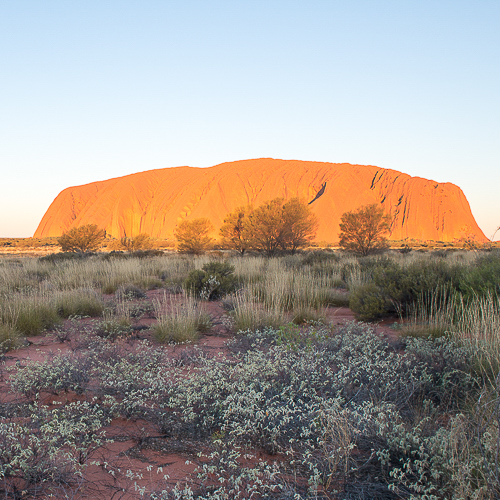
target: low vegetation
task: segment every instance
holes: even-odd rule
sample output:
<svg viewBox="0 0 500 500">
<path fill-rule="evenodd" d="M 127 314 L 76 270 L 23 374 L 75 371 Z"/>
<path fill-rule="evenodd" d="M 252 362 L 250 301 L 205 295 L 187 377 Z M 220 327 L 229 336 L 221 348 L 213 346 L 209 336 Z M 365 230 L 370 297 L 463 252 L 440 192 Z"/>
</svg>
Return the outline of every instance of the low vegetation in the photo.
<svg viewBox="0 0 500 500">
<path fill-rule="evenodd" d="M 110 478 L 94 498 L 110 498 L 119 487 L 131 497 L 157 499 L 401 499 L 494 499 L 500 496 L 499 454 L 500 444 L 500 253 L 493 251 L 386 252 L 370 256 L 328 251 L 302 252 L 269 258 L 258 255 L 235 256 L 119 253 L 56 254 L 52 258 L 0 258 L 0 342 L 2 386 L 0 393 L 0 494 L 5 498 L 79 498 L 93 489 L 88 472 L 97 468 Z M 103 452 L 119 439 L 108 429 L 117 422 L 136 423 L 140 430 L 126 438 L 135 445 L 126 452 L 143 458 L 149 453 L 175 452 L 194 465 L 195 472 L 176 484 L 159 473 L 146 481 Z M 10 357 L 38 335 L 50 335 L 68 348 L 15 364 Z M 224 349 L 211 350 L 196 342 L 206 333 L 226 336 Z M 337 308 L 349 306 L 363 323 L 335 321 Z M 385 338 L 368 322 L 383 320 L 393 326 Z M 165 459 L 144 464 L 144 475 L 152 463 L 158 470 Z"/>
<path fill-rule="evenodd" d="M 95 224 L 88 224 L 83 226 L 75 227 L 63 233 L 61 237 L 58 238 L 58 244 L 60 245 L 63 252 L 91 252 L 97 250 L 103 242 L 105 237 L 105 231 L 101 229 Z"/>
</svg>

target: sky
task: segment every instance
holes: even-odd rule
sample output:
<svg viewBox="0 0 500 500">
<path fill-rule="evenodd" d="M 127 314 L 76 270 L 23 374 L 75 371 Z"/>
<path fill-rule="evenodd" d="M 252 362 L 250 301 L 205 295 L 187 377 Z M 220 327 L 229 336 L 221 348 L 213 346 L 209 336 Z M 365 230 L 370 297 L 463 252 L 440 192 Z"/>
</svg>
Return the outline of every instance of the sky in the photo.
<svg viewBox="0 0 500 500">
<path fill-rule="evenodd" d="M 468 199 L 475 219 L 488 238 L 500 225 L 500 2 L 496 0 L 396 0 L 392 1 L 324 0 L 87 0 L 79 2 L 64 0 L 0 0 L 0 237 L 31 237 L 51 202 L 65 188 L 152 169 L 181 166 L 208 167 L 224 162 L 263 157 L 371 165 L 460 186 Z"/>
</svg>

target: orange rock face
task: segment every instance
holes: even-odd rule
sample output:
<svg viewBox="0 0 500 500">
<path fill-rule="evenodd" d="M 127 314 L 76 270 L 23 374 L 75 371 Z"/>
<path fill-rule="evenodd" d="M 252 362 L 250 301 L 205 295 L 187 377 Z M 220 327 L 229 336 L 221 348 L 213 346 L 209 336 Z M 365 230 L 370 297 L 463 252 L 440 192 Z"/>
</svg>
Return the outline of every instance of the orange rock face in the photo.
<svg viewBox="0 0 500 500">
<path fill-rule="evenodd" d="M 473 235 L 480 241 L 487 240 L 473 218 L 468 202 L 460 188 L 450 183 L 440 183 L 373 166 L 270 159 L 265 158 L 227 163 L 208 168 L 179 167 L 147 171 L 118 178 L 65 189 L 55 199 L 41 220 L 33 237 L 59 236 L 70 228 L 92 223 L 106 230 L 112 237 L 133 236 L 143 232 L 158 238 L 172 237 L 174 228 L 181 220 L 208 217 L 216 228 L 220 227 L 226 215 L 237 207 L 248 204 L 258 205 L 275 197 L 299 197 L 310 202 L 326 182 L 325 192 L 309 206 L 320 220 L 316 241 L 337 242 L 340 218 L 344 212 L 353 210 L 362 205 L 380 203 L 393 219 L 391 239 L 415 238 L 424 240 L 451 241 L 466 235 Z"/>
</svg>

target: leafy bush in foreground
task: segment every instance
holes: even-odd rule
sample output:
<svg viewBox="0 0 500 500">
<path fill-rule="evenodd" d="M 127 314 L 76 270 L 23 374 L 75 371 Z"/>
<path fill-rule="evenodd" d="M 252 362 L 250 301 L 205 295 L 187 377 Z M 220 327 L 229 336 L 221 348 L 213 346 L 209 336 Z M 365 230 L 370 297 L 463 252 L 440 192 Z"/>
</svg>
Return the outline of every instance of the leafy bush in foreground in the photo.
<svg viewBox="0 0 500 500">
<path fill-rule="evenodd" d="M 447 430 L 438 422 L 443 411 L 457 411 L 454 402 L 465 396 L 473 385 L 473 380 L 465 373 L 467 354 L 451 342 L 443 339 L 436 343 L 419 339 L 412 339 L 405 354 L 398 354 L 365 327 L 352 324 L 331 338 L 322 334 L 307 335 L 304 339 L 306 349 L 301 349 L 297 335 L 285 336 L 271 329 L 253 334 L 250 350 L 239 353 L 239 363 L 208 361 L 195 372 L 179 380 L 167 406 L 176 411 L 165 413 L 164 432 L 188 432 L 198 436 L 220 435 L 223 442 L 233 445 L 257 447 L 271 453 L 293 453 L 302 467 L 309 471 L 309 482 L 318 488 L 332 482 L 332 478 L 352 484 L 362 480 L 361 464 L 383 483 L 373 485 L 372 494 L 384 484 L 399 485 L 404 471 L 407 492 L 419 492 L 418 467 L 424 467 L 429 482 L 428 491 L 444 491 L 452 485 L 443 486 L 450 472 L 445 468 L 437 469 L 436 461 L 445 461 L 446 449 L 436 450 Z M 333 466 L 325 449 L 337 449 L 338 443 L 331 443 L 334 422 L 343 421 L 355 454 L 346 449 L 340 460 L 348 463 L 345 467 Z M 438 458 L 426 466 L 418 463 L 432 454 Z M 407 448 L 412 450 L 412 462 L 407 464 Z M 432 475 L 439 477 L 439 481 L 432 482 Z M 398 437 L 404 440 L 398 446 Z"/>
<path fill-rule="evenodd" d="M 226 262 L 220 262 L 214 261 L 203 265 L 202 270 L 194 270 L 190 272 L 183 285 L 184 289 L 195 296 L 207 300 L 217 300 L 235 291 L 238 284 L 237 278 L 234 274 L 235 267 Z"/>
<path fill-rule="evenodd" d="M 473 353 L 444 338 L 431 340 L 408 338 L 396 347 L 380 338 L 366 325 L 351 323 L 335 331 L 320 325 L 305 330 L 292 325 L 277 329 L 244 332 L 232 341 L 232 356 L 211 358 L 194 348 L 178 360 L 168 360 L 163 348 L 155 348 L 144 342 L 134 348 L 92 336 L 75 353 L 31 364 L 11 376 L 11 387 L 32 397 L 39 391 L 89 390 L 103 400 L 103 418 L 109 415 L 144 419 L 158 426 L 160 439 L 174 442 L 198 440 L 203 450 L 195 490 L 181 487 L 176 490 L 156 492 L 151 498 L 207 499 L 212 498 L 247 498 L 248 492 L 255 492 L 255 498 L 414 498 L 431 499 L 450 498 L 462 491 L 462 498 L 474 498 L 472 492 L 483 492 L 475 498 L 487 498 L 498 485 L 489 471 L 494 470 L 498 427 L 495 418 L 495 396 L 472 415 L 461 414 L 459 405 L 477 390 L 479 380 L 468 372 Z M 259 450 L 276 455 L 275 463 L 257 460 Z M 95 429 L 81 451 L 84 461 L 86 450 L 94 447 Z"/>
<path fill-rule="evenodd" d="M 103 427 L 110 422 L 110 418 L 102 408 L 94 402 L 76 402 L 52 410 L 45 406 L 38 407 L 33 404 L 29 409 L 29 417 L 14 419 L 10 422 L 0 421 L 0 492 L 4 498 L 33 498 L 42 492 L 49 493 L 58 490 L 61 486 L 70 487 L 81 482 L 81 475 L 87 465 L 89 454 L 105 441 Z"/>
</svg>

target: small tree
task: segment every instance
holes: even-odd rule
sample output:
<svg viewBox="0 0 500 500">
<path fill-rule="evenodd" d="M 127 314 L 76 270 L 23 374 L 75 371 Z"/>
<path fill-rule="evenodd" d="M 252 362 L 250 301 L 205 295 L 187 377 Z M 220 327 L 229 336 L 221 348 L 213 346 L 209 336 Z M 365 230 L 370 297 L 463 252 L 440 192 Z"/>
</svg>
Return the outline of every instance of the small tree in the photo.
<svg viewBox="0 0 500 500">
<path fill-rule="evenodd" d="M 280 250 L 295 252 L 299 248 L 308 244 L 316 234 L 318 223 L 317 219 L 305 202 L 303 202 L 296 197 L 286 202 L 283 198 L 276 198 L 261 205 L 251 212 L 248 218 L 247 231 L 249 242 L 253 248 L 263 250 L 269 255 L 273 255 Z"/>
<path fill-rule="evenodd" d="M 251 240 L 249 230 L 249 216 L 253 209 L 250 205 L 237 208 L 224 219 L 224 223 L 220 229 L 219 233 L 222 238 L 221 244 L 226 248 L 237 250 L 242 256 L 251 245 Z"/>
<path fill-rule="evenodd" d="M 308 245 L 314 238 L 316 234 L 318 226 L 318 220 L 306 203 L 299 200 L 299 198 L 292 198 L 283 205 L 283 229 L 281 245 L 282 249 L 287 250 L 291 250 L 293 254 L 299 248 Z"/>
<path fill-rule="evenodd" d="M 179 252 L 187 253 L 200 254 L 208 249 L 213 239 L 207 235 L 213 230 L 213 226 L 209 219 L 205 218 L 197 218 L 189 221 L 185 220 L 180 223 L 174 231 L 174 234 L 177 239 Z"/>
<path fill-rule="evenodd" d="M 97 250 L 102 243 L 105 237 L 105 230 L 101 229 L 100 230 L 96 224 L 90 224 L 77 227 L 71 229 L 58 238 L 58 243 L 61 247 L 62 251 L 73 252 L 89 252 Z"/>
<path fill-rule="evenodd" d="M 339 238 L 340 236 L 340 246 L 345 249 L 350 250 L 362 255 L 367 255 L 378 249 L 387 247 L 387 240 L 384 235 L 390 231 L 390 216 L 384 213 L 382 207 L 375 204 L 360 207 L 355 211 L 344 213 L 341 218 Z"/>
<path fill-rule="evenodd" d="M 269 255 L 273 255 L 281 248 L 281 244 L 283 240 L 283 206 L 284 198 L 277 198 L 264 203 L 258 207 L 249 215 L 248 226 L 248 231 L 250 235 L 251 246 L 256 249 L 263 250 Z"/>
<path fill-rule="evenodd" d="M 122 247 L 128 251 L 133 251 L 150 249 L 152 245 L 151 239 L 149 235 L 145 233 L 142 233 L 138 235 L 130 238 L 125 236 L 120 239 L 120 243 Z"/>
</svg>

